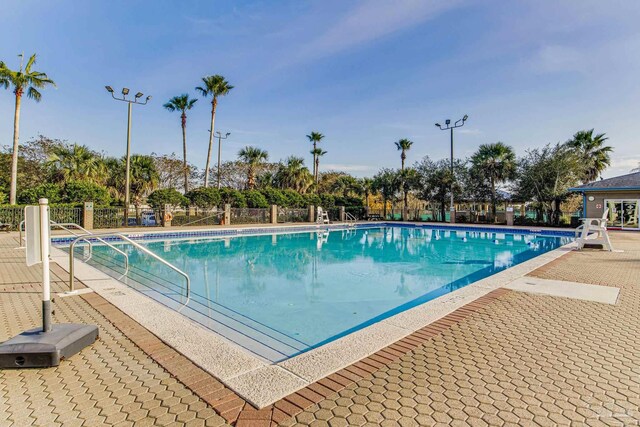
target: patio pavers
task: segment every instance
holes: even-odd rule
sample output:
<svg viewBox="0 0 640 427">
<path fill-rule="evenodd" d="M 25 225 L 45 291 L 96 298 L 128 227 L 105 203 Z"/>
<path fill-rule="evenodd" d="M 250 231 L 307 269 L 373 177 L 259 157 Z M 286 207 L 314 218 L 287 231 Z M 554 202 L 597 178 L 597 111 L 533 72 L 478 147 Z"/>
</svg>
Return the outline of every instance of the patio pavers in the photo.
<svg viewBox="0 0 640 427">
<path fill-rule="evenodd" d="M 550 425 L 639 425 L 640 419 L 640 233 L 612 233 L 614 245 L 625 253 L 584 252 L 571 253 L 531 273 L 535 277 L 621 287 L 617 305 L 509 291 L 496 292 L 486 304 L 479 303 L 462 312 L 450 316 L 419 335 L 400 342 L 385 351 L 321 381 L 310 390 L 276 403 L 271 410 L 253 411 L 248 407 L 241 413 L 237 425 L 269 425 L 272 419 L 287 425 L 457 425 L 507 425 L 511 424 Z M 100 324 L 101 340 L 53 370 L 0 371 L 0 426 L 12 421 L 16 425 L 40 424 L 91 425 L 122 422 L 152 425 L 177 424 L 222 425 L 225 421 L 205 401 L 175 378 L 182 378 L 180 370 L 174 375 L 134 344 L 147 345 L 142 333 L 129 331 L 126 320 L 110 312 L 104 317 L 97 294 L 56 299 L 56 321 L 77 321 Z M 0 237 L 0 341 L 39 323 L 40 290 L 38 268 L 28 270 L 20 253 L 8 237 Z M 65 286 L 54 272 L 55 286 L 59 291 Z"/>
</svg>

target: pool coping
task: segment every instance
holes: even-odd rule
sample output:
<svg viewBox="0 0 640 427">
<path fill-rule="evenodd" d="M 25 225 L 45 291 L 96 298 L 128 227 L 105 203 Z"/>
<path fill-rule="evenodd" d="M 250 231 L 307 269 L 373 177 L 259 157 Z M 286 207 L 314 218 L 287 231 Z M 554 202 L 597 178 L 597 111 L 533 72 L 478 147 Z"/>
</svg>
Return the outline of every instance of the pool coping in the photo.
<svg viewBox="0 0 640 427">
<path fill-rule="evenodd" d="M 570 243 L 514 266 L 423 304 L 402 312 L 329 343 L 279 363 L 269 363 L 247 352 L 221 336 L 123 284 L 100 271 L 78 260 L 75 267 L 76 278 L 142 326 L 235 392 L 239 396 L 257 408 L 265 408 L 280 400 L 372 355 L 384 348 L 400 341 L 466 305 L 508 284 L 512 281 L 569 252 L 575 244 Z M 540 229 L 496 227 L 476 227 L 450 225 L 437 227 L 431 224 L 419 224 L 418 227 L 461 230 L 470 229 L 507 233 L 515 231 L 522 233 L 539 232 Z M 68 272 L 68 254 L 53 246 L 52 259 Z M 281 226 L 286 231 L 303 231 L 324 229 L 328 226 L 293 226 Z M 411 223 L 370 222 L 371 226 L 394 225 L 417 226 Z M 277 227 L 255 227 L 272 234 Z M 234 228 L 222 229 L 218 228 L 212 231 L 230 231 Z M 344 228 L 344 225 L 335 225 L 328 228 Z M 244 232 L 236 235 L 252 234 Z"/>
</svg>

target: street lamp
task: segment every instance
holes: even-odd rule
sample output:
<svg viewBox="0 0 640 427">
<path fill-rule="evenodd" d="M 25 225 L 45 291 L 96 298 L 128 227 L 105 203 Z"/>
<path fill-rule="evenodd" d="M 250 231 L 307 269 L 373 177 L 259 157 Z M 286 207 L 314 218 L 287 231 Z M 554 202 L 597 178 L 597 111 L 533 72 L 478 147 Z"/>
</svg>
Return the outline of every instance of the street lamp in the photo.
<svg viewBox="0 0 640 427">
<path fill-rule="evenodd" d="M 122 101 L 128 103 L 128 115 L 127 134 L 125 182 L 125 198 L 124 227 L 128 226 L 128 215 L 130 200 L 130 162 L 131 132 L 131 122 L 132 106 L 133 104 L 146 105 L 152 97 L 148 95 L 142 103 L 140 100 L 144 95 L 140 92 L 136 93 L 133 100 L 126 98 L 130 91 L 128 88 L 123 88 L 121 92 L 123 97 L 116 97 L 113 88 L 110 86 L 105 86 L 105 89 L 111 94 L 112 98 L 118 101 Z"/>
<path fill-rule="evenodd" d="M 451 188 L 450 209 L 450 222 L 455 224 L 455 215 L 454 198 L 453 189 L 454 167 L 453 147 L 454 135 L 454 129 L 459 127 L 463 127 L 468 118 L 468 115 L 465 114 L 463 118 L 456 121 L 452 127 L 451 124 L 451 120 L 447 119 L 445 122 L 445 128 L 438 123 L 435 124 L 439 129 L 444 130 L 450 130 L 450 164 L 452 180 Z"/>
<path fill-rule="evenodd" d="M 217 130 L 215 134 L 218 138 L 218 156 L 217 177 L 217 188 L 220 189 L 221 187 L 221 140 L 229 138 L 230 132 L 227 132 L 225 136 L 223 137 L 221 132 Z"/>
</svg>

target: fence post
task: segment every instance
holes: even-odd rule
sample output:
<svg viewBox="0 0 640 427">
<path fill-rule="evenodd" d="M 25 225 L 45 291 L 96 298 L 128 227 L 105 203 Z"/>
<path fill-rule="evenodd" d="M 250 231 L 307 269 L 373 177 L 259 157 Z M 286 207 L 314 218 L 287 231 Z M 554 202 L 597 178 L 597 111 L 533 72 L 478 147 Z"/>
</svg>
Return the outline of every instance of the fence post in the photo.
<svg viewBox="0 0 640 427">
<path fill-rule="evenodd" d="M 82 211 L 83 217 L 82 222 L 83 220 L 83 227 L 88 230 L 92 230 L 94 228 L 93 224 L 94 220 L 94 206 L 93 202 L 84 202 L 83 210 Z"/>
<path fill-rule="evenodd" d="M 450 223 L 452 224 L 456 223 L 456 210 L 454 206 L 453 206 L 451 207 L 450 208 Z"/>
<path fill-rule="evenodd" d="M 308 222 L 314 223 L 316 222 L 315 213 L 315 206 L 313 205 L 309 205 L 308 208 Z"/>
<path fill-rule="evenodd" d="M 172 218 L 171 211 L 171 206 L 165 203 L 164 208 L 161 212 L 162 217 L 163 215 L 162 221 L 163 227 L 171 227 Z"/>
<path fill-rule="evenodd" d="M 339 206 L 339 220 L 340 222 L 344 222 L 346 220 L 345 211 L 345 207 L 343 206 Z"/>
<path fill-rule="evenodd" d="M 270 223 L 273 224 L 277 224 L 278 222 L 278 206 L 276 205 L 271 205 L 270 208 Z"/>
<path fill-rule="evenodd" d="M 514 224 L 514 211 L 513 206 L 507 206 L 505 212 L 507 226 L 513 226 Z"/>
<path fill-rule="evenodd" d="M 229 204 L 225 204 L 224 207 L 224 219 L 223 223 L 224 225 L 228 225 L 231 224 L 231 205 Z"/>
</svg>

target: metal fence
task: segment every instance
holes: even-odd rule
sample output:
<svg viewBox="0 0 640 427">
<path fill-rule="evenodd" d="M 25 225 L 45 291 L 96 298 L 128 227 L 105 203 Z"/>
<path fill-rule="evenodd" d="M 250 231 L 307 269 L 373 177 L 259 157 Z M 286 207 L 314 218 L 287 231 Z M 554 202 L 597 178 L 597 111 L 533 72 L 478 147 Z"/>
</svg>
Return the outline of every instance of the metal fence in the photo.
<svg viewBox="0 0 640 427">
<path fill-rule="evenodd" d="M 124 207 L 99 207 L 94 209 L 94 214 L 93 222 L 94 228 L 99 229 L 103 229 L 118 228 L 123 227 L 124 223 Z"/>
<path fill-rule="evenodd" d="M 214 209 L 209 209 L 189 208 L 187 209 L 175 209 L 171 212 L 173 216 L 171 223 L 172 226 L 198 226 L 217 225 L 221 224 L 224 214 L 224 210 Z"/>
<path fill-rule="evenodd" d="M 81 207 L 67 206 L 50 206 L 50 219 L 55 222 L 62 223 L 73 223 L 83 226 L 83 213 Z M 9 230 L 17 230 L 20 224 L 24 219 L 24 206 L 4 206 L 0 208 L 0 223 L 9 225 Z"/>
<path fill-rule="evenodd" d="M 278 207 L 278 219 L 277 217 L 279 223 L 296 222 L 309 222 L 309 209 L 302 209 L 288 208 Z"/>
<path fill-rule="evenodd" d="M 263 208 L 231 208 L 231 224 L 249 224 L 270 223 L 270 218 L 269 209 Z"/>
</svg>

